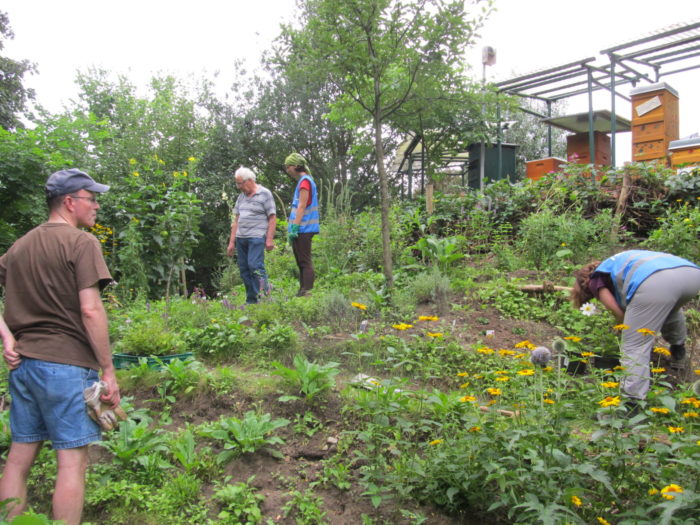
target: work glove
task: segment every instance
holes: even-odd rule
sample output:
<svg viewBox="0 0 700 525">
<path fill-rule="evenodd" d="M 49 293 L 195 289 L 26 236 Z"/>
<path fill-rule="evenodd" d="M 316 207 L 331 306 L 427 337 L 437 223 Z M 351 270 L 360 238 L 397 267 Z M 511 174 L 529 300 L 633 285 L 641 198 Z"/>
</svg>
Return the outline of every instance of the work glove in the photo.
<svg viewBox="0 0 700 525">
<path fill-rule="evenodd" d="M 111 430 L 117 427 L 120 420 L 126 420 L 127 416 L 123 409 L 119 406 L 114 408 L 100 400 L 100 396 L 106 392 L 106 383 L 99 381 L 84 390 L 84 397 L 89 416 L 104 430 Z"/>
<path fill-rule="evenodd" d="M 291 224 L 290 230 L 287 237 L 289 244 L 291 244 L 298 238 L 299 230 L 299 225 L 297 224 Z"/>
</svg>

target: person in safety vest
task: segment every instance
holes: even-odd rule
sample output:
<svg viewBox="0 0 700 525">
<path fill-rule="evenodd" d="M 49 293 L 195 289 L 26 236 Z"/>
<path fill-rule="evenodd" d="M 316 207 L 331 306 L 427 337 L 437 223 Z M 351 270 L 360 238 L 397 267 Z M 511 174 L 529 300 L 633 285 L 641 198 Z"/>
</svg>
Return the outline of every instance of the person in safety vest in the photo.
<svg viewBox="0 0 700 525">
<path fill-rule="evenodd" d="M 641 250 L 630 250 L 619 253 L 600 262 L 593 262 L 574 272 L 575 282 L 571 296 L 573 304 L 579 307 L 595 297 L 612 313 L 622 329 L 621 362 L 626 374 L 622 382 L 622 391 L 629 409 L 635 412 L 639 410 L 637 401 L 645 399 L 650 383 L 649 363 L 656 336 L 659 332 L 670 345 L 669 349 L 674 362 L 682 361 L 685 357 L 686 322 L 681 307 L 693 299 L 700 290 L 700 267 L 686 259 L 666 253 Z"/>
<path fill-rule="evenodd" d="M 286 157 L 284 163 L 286 172 L 297 181 L 288 223 L 288 241 L 292 247 L 299 271 L 300 288 L 296 296 L 303 296 L 313 288 L 315 276 L 312 260 L 312 237 L 320 232 L 319 221 L 318 195 L 316 185 L 308 171 L 306 159 L 300 154 L 295 152 Z"/>
</svg>

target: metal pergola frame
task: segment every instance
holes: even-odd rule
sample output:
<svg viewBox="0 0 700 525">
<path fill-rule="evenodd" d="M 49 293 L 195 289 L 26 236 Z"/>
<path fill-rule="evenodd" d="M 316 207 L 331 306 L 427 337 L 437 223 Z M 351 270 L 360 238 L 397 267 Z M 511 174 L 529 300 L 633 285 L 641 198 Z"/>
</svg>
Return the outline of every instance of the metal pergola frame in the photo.
<svg viewBox="0 0 700 525">
<path fill-rule="evenodd" d="M 691 22 L 670 26 L 656 31 L 647 36 L 617 45 L 600 51 L 602 58 L 588 57 L 558 66 L 530 73 L 495 83 L 497 92 L 518 97 L 542 101 L 548 106 L 546 116 L 521 105 L 520 110 L 543 119 L 551 118 L 552 104 L 563 99 L 588 93 L 588 126 L 590 158 L 595 160 L 595 141 L 594 134 L 596 113 L 593 108 L 593 92 L 606 89 L 611 95 L 610 121 L 611 145 L 611 165 L 616 165 L 615 138 L 618 128 L 618 118 L 616 114 L 616 97 L 631 102 L 630 98 L 616 91 L 620 85 L 630 84 L 635 88 L 639 82 L 657 83 L 664 77 L 700 68 L 700 19 Z M 423 178 L 424 162 L 422 151 L 416 155 L 415 151 L 420 143 L 420 136 L 414 136 L 403 152 L 396 173 L 408 175 L 410 182 L 408 192 L 410 198 L 413 176 L 417 170 Z M 497 144 L 499 148 L 498 169 L 500 175 L 502 165 L 500 108 L 497 108 L 498 127 Z M 446 155 L 443 160 L 446 164 L 463 163 L 462 171 L 469 159 L 459 155 Z M 548 155 L 552 156 L 552 124 L 548 123 Z M 413 163 L 416 159 L 420 159 L 421 167 L 414 171 Z"/>
<path fill-rule="evenodd" d="M 604 89 L 611 93 L 611 164 L 615 166 L 615 136 L 617 131 L 616 96 L 630 102 L 630 98 L 616 91 L 619 85 L 630 84 L 634 87 L 641 81 L 656 83 L 663 77 L 700 68 L 700 20 L 684 24 L 679 24 L 656 31 L 650 35 L 599 51 L 606 63 L 597 65 L 595 56 L 495 83 L 498 92 L 519 97 L 543 101 L 547 106 L 547 115 L 543 115 L 526 108 L 519 108 L 541 118 L 551 118 L 551 105 L 559 100 L 587 93 L 589 121 L 588 127 L 590 158 L 595 158 L 593 92 Z M 552 141 L 551 124 L 548 124 L 548 154 L 552 156 Z"/>
</svg>

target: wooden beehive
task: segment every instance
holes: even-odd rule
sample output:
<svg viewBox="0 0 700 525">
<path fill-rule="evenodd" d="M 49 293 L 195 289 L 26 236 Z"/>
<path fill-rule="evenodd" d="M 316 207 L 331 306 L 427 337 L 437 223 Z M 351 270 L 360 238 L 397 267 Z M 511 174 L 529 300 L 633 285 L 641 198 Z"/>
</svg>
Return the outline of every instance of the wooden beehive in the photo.
<svg viewBox="0 0 700 525">
<path fill-rule="evenodd" d="M 632 158 L 633 162 L 660 160 L 665 163 L 670 142 L 679 139 L 679 114 L 678 93 L 665 83 L 656 83 L 631 90 L 632 108 Z"/>
<path fill-rule="evenodd" d="M 696 138 L 673 141 L 669 143 L 669 151 L 671 155 L 671 163 L 672 167 L 680 167 L 686 165 L 700 165 L 700 137 L 694 137 Z"/>
<path fill-rule="evenodd" d="M 569 162 L 581 164 L 611 165 L 611 142 L 608 134 L 600 131 L 594 131 L 594 138 L 595 158 L 593 162 L 591 159 L 589 141 L 589 134 L 586 132 L 573 134 L 567 136 L 567 157 Z"/>
<path fill-rule="evenodd" d="M 538 180 L 543 176 L 548 173 L 559 171 L 559 167 L 567 162 L 564 159 L 553 157 L 541 159 L 526 162 L 526 177 L 534 181 Z"/>
</svg>

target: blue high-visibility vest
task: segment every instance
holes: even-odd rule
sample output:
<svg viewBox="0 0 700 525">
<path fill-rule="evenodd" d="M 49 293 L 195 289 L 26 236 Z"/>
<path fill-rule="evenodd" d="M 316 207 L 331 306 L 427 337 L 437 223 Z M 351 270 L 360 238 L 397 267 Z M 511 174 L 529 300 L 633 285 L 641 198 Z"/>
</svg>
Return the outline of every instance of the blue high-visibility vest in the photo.
<svg viewBox="0 0 700 525">
<path fill-rule="evenodd" d="M 698 268 L 694 263 L 683 258 L 668 253 L 640 250 L 628 250 L 615 255 L 603 261 L 596 269 L 594 273 L 606 273 L 610 275 L 614 287 L 615 297 L 623 309 L 631 300 L 638 287 L 651 275 L 657 271 L 686 266 Z"/>
<path fill-rule="evenodd" d="M 291 210 L 288 223 L 288 231 L 291 231 L 291 226 L 296 217 L 297 210 L 299 205 L 300 195 L 300 186 L 303 180 L 309 180 L 311 187 L 311 201 L 306 208 L 299 226 L 299 233 L 320 233 L 320 219 L 318 205 L 318 198 L 317 189 L 314 180 L 307 174 L 303 174 L 299 180 L 295 189 Z"/>
</svg>

